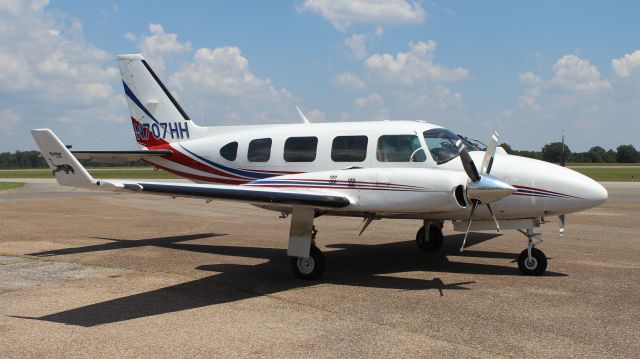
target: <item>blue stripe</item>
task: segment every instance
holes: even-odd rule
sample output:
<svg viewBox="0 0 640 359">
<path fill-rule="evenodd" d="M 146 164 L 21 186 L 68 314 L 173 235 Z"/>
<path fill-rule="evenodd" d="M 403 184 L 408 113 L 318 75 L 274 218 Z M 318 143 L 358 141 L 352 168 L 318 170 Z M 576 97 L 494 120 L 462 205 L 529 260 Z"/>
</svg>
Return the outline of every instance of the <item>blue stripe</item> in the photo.
<svg viewBox="0 0 640 359">
<path fill-rule="evenodd" d="M 276 175 L 256 172 L 245 171 L 224 166 L 211 161 L 190 151 L 180 144 L 180 147 L 192 155 L 204 162 L 212 166 L 237 175 L 251 179 L 260 179 L 272 177 Z"/>
<path fill-rule="evenodd" d="M 326 186 L 345 187 L 349 187 L 348 183 L 337 182 L 335 183 L 316 181 L 305 181 L 283 180 L 258 180 L 249 184 L 257 184 L 259 185 L 268 184 L 303 185 L 321 185 Z M 400 185 L 373 184 L 361 184 L 357 182 L 353 185 L 362 188 L 383 188 L 404 189 L 408 190 L 415 189 L 421 189 L 412 186 Z"/>
<path fill-rule="evenodd" d="M 519 193 L 534 194 L 551 198 L 562 198 L 571 197 L 569 196 L 563 196 L 547 193 L 539 191 L 528 190 L 522 189 L 517 189 L 519 190 L 515 193 Z"/>
<path fill-rule="evenodd" d="M 123 82 L 125 93 L 147 116 L 151 118 L 154 122 L 159 123 L 154 117 L 142 104 L 137 98 L 124 81 Z"/>
</svg>

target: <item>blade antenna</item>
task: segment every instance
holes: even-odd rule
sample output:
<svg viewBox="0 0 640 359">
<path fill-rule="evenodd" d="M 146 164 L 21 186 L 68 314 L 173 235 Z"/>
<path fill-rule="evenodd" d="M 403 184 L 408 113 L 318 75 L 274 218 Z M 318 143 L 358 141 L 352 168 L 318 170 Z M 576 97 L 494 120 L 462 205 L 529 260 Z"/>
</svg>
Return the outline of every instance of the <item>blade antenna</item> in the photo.
<svg viewBox="0 0 640 359">
<path fill-rule="evenodd" d="M 302 111 L 297 105 L 296 107 L 297 111 L 302 122 L 306 124 L 310 124 L 311 123 L 306 117 Z"/>
</svg>

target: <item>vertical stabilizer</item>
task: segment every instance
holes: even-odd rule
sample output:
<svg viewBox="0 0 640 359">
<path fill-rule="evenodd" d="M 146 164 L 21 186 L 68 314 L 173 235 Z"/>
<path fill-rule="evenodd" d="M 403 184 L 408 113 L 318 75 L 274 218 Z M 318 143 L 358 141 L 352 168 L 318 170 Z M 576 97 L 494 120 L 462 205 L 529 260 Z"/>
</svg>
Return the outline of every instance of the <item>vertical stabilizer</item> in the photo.
<svg viewBox="0 0 640 359">
<path fill-rule="evenodd" d="M 136 139 L 139 144 L 145 147 L 149 147 L 203 137 L 207 134 L 205 129 L 194 124 L 184 110 L 164 85 L 143 57 L 139 54 L 117 55 L 119 66 Z"/>
</svg>

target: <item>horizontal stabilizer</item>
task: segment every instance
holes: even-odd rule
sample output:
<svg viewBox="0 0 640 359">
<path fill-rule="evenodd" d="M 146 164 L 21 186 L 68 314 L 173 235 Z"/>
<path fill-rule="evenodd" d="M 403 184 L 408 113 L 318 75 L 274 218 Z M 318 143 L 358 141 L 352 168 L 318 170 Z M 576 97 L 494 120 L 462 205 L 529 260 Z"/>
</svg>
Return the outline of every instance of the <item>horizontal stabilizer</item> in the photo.
<svg viewBox="0 0 640 359">
<path fill-rule="evenodd" d="M 100 163 L 118 163 L 142 160 L 153 157 L 167 157 L 172 154 L 172 150 L 134 150 L 132 151 L 72 151 L 72 153 L 77 159 Z"/>
<path fill-rule="evenodd" d="M 47 129 L 34 129 L 31 132 L 40 150 L 43 157 L 59 184 L 64 186 L 81 187 L 92 187 L 95 182 L 91 176 L 72 154 L 69 150 L 51 130 Z"/>
</svg>

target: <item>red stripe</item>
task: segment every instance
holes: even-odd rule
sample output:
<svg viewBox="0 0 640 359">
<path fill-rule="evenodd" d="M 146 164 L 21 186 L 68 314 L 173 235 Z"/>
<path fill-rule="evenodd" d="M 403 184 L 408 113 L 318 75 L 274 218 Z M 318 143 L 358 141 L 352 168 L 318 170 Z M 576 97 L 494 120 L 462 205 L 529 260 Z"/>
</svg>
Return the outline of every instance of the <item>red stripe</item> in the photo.
<svg viewBox="0 0 640 359">
<path fill-rule="evenodd" d="M 411 191 L 408 189 L 398 189 L 376 188 L 363 188 L 345 187 L 327 186 L 317 185 L 319 186 L 301 185 L 274 185 L 270 184 L 266 185 L 256 184 L 247 184 L 244 186 L 259 187 L 264 187 L 287 188 L 319 188 L 338 189 L 361 190 L 371 190 L 394 191 Z"/>
<path fill-rule="evenodd" d="M 530 187 L 514 185 L 513 187 L 519 188 L 522 189 L 538 191 L 542 192 L 546 192 L 552 194 L 560 195 L 565 196 L 570 196 L 565 194 L 551 191 L 547 190 Z"/>
<path fill-rule="evenodd" d="M 193 174 L 180 171 L 159 165 L 154 163 L 147 160 L 142 160 L 154 166 L 162 169 L 166 171 L 177 175 L 185 178 L 197 180 L 214 183 L 239 185 L 250 181 L 247 180 L 242 180 L 219 178 L 207 177 Z"/>
<path fill-rule="evenodd" d="M 205 172 L 212 174 L 235 179 L 240 180 L 244 183 L 248 181 L 248 179 L 215 169 L 184 154 L 180 152 L 176 149 L 171 146 L 168 142 L 167 144 L 153 147 L 149 149 L 168 149 L 172 151 L 172 155 L 164 158 L 170 161 L 187 167 Z"/>
</svg>

